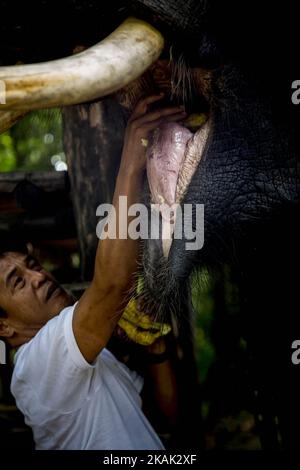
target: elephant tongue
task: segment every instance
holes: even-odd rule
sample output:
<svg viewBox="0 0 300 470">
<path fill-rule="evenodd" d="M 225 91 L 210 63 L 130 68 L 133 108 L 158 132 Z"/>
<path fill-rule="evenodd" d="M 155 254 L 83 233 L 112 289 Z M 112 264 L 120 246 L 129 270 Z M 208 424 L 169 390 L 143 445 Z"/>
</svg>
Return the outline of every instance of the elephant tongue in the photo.
<svg viewBox="0 0 300 470">
<path fill-rule="evenodd" d="M 166 204 L 170 206 L 176 202 L 176 186 L 181 165 L 184 159 L 184 154 L 188 140 L 194 135 L 188 129 L 176 123 L 169 122 L 163 124 L 153 132 L 151 144 L 147 151 L 147 173 L 149 185 L 152 197 L 152 202 L 156 204 Z"/>
</svg>

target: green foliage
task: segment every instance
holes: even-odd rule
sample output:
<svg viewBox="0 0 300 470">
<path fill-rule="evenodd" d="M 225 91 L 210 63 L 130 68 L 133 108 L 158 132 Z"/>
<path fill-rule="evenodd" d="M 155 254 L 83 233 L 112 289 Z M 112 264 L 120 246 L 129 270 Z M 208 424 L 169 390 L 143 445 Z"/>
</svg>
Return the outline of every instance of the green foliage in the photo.
<svg viewBox="0 0 300 470">
<path fill-rule="evenodd" d="M 193 275 L 191 284 L 192 294 L 192 302 L 195 313 L 195 337 L 196 355 L 198 366 L 200 381 L 202 384 L 205 380 L 209 369 L 215 358 L 215 351 L 214 346 L 210 338 L 211 323 L 213 318 L 214 309 L 213 282 L 210 276 L 206 270 L 202 269 Z"/>
<path fill-rule="evenodd" d="M 0 171 L 5 172 L 23 170 L 53 170 L 56 162 L 60 161 L 64 162 L 65 158 L 62 146 L 62 119 L 60 109 L 49 109 L 47 110 L 40 110 L 32 112 L 19 121 L 8 131 L 0 135 Z"/>
<path fill-rule="evenodd" d="M 8 132 L 5 133 L 0 135 L 0 170 L 1 172 L 5 172 L 12 171 L 16 169 L 16 154 L 14 148 L 13 140 Z"/>
</svg>

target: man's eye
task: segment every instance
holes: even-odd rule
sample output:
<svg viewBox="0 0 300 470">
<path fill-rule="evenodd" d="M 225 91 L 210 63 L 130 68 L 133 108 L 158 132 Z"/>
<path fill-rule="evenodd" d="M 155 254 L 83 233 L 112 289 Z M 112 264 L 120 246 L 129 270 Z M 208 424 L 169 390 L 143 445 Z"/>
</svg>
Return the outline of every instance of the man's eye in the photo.
<svg viewBox="0 0 300 470">
<path fill-rule="evenodd" d="M 30 263 L 29 266 L 30 269 L 39 270 L 43 269 L 42 268 L 42 266 L 38 263 L 35 261 L 34 261 Z"/>
<path fill-rule="evenodd" d="M 16 287 L 22 283 L 22 278 L 19 276 L 17 276 L 15 282 L 15 287 Z"/>
</svg>

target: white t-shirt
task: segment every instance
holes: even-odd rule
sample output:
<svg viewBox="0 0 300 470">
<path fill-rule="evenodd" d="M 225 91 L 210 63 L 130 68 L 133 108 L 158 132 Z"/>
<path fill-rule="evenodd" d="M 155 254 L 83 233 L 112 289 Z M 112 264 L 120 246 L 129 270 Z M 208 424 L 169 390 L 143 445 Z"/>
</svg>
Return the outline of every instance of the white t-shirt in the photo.
<svg viewBox="0 0 300 470">
<path fill-rule="evenodd" d="M 78 347 L 72 329 L 74 305 L 64 309 L 60 314 L 49 321 L 36 335 L 33 339 L 20 347 L 15 356 L 15 366 L 12 379 L 11 388 L 18 407 L 25 416 L 25 422 L 32 428 L 37 449 L 56 449 L 133 450 L 144 449 L 149 450 L 164 449 L 163 445 L 141 409 L 141 399 L 139 394 L 143 385 L 143 379 L 135 372 L 131 371 L 114 357 L 107 349 L 103 349 L 92 365 L 85 360 Z"/>
</svg>

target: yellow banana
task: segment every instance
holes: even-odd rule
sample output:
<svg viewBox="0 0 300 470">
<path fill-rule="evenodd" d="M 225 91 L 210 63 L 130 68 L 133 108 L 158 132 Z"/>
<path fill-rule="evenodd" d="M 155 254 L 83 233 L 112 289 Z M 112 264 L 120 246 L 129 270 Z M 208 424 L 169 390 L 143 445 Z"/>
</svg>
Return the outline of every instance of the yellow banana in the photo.
<svg viewBox="0 0 300 470">
<path fill-rule="evenodd" d="M 197 114 L 198 113 L 194 113 L 190 115 L 183 121 L 184 126 L 195 132 L 198 128 L 199 128 L 207 121 L 208 117 L 207 115 L 203 113 Z"/>
<path fill-rule="evenodd" d="M 171 326 L 165 323 L 160 323 L 152 321 L 148 315 L 138 309 L 136 299 L 131 299 L 127 305 L 122 316 L 117 324 L 127 333 L 128 338 L 137 343 L 145 346 L 150 345 L 159 337 L 167 335 L 171 330 Z"/>
</svg>

